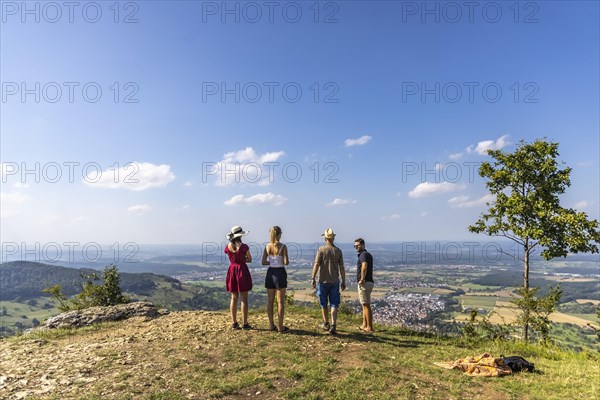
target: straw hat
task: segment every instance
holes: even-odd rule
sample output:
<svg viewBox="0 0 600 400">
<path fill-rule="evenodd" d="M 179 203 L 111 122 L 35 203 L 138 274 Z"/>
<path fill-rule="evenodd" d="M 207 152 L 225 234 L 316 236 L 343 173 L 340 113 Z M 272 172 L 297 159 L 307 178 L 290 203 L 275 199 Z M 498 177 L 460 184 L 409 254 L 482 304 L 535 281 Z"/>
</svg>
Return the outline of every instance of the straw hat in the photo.
<svg viewBox="0 0 600 400">
<path fill-rule="evenodd" d="M 232 240 L 239 237 L 247 235 L 250 231 L 243 231 L 243 229 L 239 226 L 234 226 L 233 228 L 232 226 L 230 233 L 227 234 L 226 237 L 228 240 Z"/>
<path fill-rule="evenodd" d="M 334 239 L 336 235 L 334 231 L 330 228 L 327 228 L 323 234 L 320 235 L 324 237 L 327 239 Z"/>
</svg>

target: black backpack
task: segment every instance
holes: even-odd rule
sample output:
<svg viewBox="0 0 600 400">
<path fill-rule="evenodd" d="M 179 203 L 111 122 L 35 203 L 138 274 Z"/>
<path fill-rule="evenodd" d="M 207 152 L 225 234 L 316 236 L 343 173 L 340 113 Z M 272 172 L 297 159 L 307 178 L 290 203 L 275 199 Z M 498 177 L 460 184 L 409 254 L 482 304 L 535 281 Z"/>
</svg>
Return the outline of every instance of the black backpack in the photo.
<svg viewBox="0 0 600 400">
<path fill-rule="evenodd" d="M 522 371 L 533 372 L 534 370 L 534 364 L 529 362 L 523 358 L 519 356 L 510 356 L 508 357 L 504 357 L 504 363 L 514 372 Z"/>
</svg>

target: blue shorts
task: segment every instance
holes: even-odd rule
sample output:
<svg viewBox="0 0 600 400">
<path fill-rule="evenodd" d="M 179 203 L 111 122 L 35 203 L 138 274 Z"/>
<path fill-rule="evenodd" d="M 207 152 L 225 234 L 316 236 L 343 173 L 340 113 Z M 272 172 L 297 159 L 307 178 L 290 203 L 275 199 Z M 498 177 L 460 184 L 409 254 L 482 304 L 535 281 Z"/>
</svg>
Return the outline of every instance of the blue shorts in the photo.
<svg viewBox="0 0 600 400">
<path fill-rule="evenodd" d="M 318 283 L 318 291 L 317 293 L 321 307 L 325 309 L 328 305 L 328 299 L 331 307 L 338 307 L 340 304 L 340 283 Z"/>
</svg>

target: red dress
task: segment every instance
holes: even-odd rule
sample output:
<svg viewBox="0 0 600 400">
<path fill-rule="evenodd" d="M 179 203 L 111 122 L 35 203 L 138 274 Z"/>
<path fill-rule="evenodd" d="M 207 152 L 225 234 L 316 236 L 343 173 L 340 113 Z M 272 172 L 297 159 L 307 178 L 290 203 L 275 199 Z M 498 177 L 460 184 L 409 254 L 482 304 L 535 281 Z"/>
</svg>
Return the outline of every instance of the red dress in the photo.
<svg viewBox="0 0 600 400">
<path fill-rule="evenodd" d="M 244 292 L 252 290 L 252 279 L 246 261 L 245 256 L 249 248 L 246 244 L 242 244 L 236 252 L 231 252 L 227 245 L 224 252 L 228 255 L 230 261 L 230 265 L 227 273 L 226 286 L 228 292 Z"/>
</svg>

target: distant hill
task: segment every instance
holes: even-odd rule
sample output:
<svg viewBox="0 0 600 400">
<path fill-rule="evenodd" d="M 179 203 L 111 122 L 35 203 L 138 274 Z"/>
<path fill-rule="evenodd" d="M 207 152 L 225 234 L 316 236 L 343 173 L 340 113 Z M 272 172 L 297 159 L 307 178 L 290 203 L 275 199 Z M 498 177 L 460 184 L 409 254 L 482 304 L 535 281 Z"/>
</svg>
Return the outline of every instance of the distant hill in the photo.
<svg viewBox="0 0 600 400">
<path fill-rule="evenodd" d="M 80 280 L 80 273 L 88 274 L 94 272 L 98 274 L 98 270 L 86 268 L 76 269 L 34 262 L 19 261 L 0 263 L 0 300 L 8 301 L 35 297 L 44 296 L 43 289 L 57 284 L 61 285 L 65 294 L 69 296 L 79 293 L 79 288 L 75 283 Z M 156 288 L 158 281 L 169 284 L 174 288 L 181 288 L 181 282 L 170 277 L 148 273 L 133 274 L 121 272 L 121 287 L 124 291 L 140 296 L 151 296 Z"/>
<path fill-rule="evenodd" d="M 563 295 L 560 302 L 565 303 L 581 299 L 600 300 L 600 282 L 596 281 L 590 281 L 588 282 L 561 282 L 560 285 L 563 291 Z M 496 272 L 492 272 L 480 278 L 473 281 L 473 283 L 485 286 L 492 286 L 511 287 L 520 286 L 522 283 L 522 274 L 519 272 L 500 271 Z M 543 294 L 546 293 L 551 286 L 556 286 L 557 282 L 548 281 L 540 274 L 531 276 L 530 281 L 531 287 L 540 287 Z M 567 268 L 561 270 L 574 273 Z"/>
<path fill-rule="evenodd" d="M 213 287 L 194 284 L 183 284 L 177 279 L 167 276 L 150 273 L 128 273 L 120 271 L 120 288 L 134 299 L 151 301 L 158 305 L 173 310 L 220 310 L 228 308 L 230 298 L 224 287 Z M 80 281 L 80 273 L 88 274 L 94 272 L 98 274 L 99 270 L 86 268 L 77 269 L 34 262 L 19 261 L 0 263 L 0 301 L 14 301 L 23 303 L 30 299 L 49 296 L 41 290 L 54 285 L 60 284 L 65 294 L 71 296 L 79 293 L 80 289 L 75 283 Z M 253 305 L 266 304 L 266 296 L 264 292 L 255 291 L 250 294 L 250 300 Z"/>
</svg>

